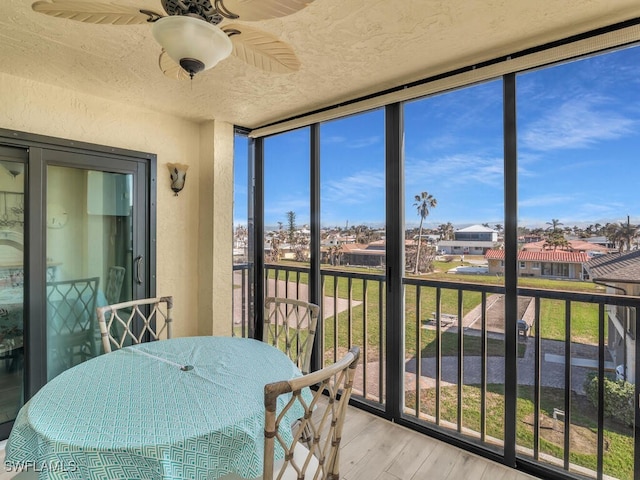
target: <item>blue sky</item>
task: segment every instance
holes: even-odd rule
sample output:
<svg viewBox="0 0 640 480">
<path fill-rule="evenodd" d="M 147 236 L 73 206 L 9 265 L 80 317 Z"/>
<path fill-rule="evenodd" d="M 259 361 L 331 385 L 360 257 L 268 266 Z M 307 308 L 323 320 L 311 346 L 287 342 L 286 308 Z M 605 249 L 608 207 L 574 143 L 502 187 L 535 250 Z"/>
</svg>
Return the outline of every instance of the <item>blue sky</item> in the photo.
<svg viewBox="0 0 640 480">
<path fill-rule="evenodd" d="M 640 46 L 520 74 L 517 78 L 518 178 L 519 224 L 530 227 L 541 226 L 555 218 L 567 226 L 623 221 L 629 214 L 633 223 L 640 223 L 640 204 L 636 191 L 640 174 Z M 497 80 L 405 103 L 405 223 L 413 227 L 420 221 L 412 198 L 423 190 L 432 194 L 438 201 L 425 222 L 432 227 L 449 221 L 457 227 L 475 223 L 504 224 L 503 195 L 502 81 Z M 384 225 L 384 111 L 381 109 L 321 124 L 321 219 L 324 227 L 364 224 L 375 226 Z M 305 128 L 265 139 L 265 222 L 267 226 L 286 224 L 286 212 L 294 210 L 298 226 L 309 222 L 309 130 Z M 241 141 L 237 149 L 235 189 L 236 193 L 235 224 L 245 223 L 246 193 L 245 144 Z"/>
</svg>

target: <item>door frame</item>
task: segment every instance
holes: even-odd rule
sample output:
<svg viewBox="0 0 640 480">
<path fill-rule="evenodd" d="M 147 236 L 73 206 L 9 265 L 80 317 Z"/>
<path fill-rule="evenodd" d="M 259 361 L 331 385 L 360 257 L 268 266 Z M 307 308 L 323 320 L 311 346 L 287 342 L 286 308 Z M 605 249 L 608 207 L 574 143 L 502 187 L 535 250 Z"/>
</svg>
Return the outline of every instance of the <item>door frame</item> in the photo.
<svg viewBox="0 0 640 480">
<path fill-rule="evenodd" d="M 25 170 L 25 218 L 24 231 L 25 245 L 24 338 L 25 352 L 24 377 L 24 401 L 28 401 L 46 382 L 46 355 L 34 353 L 46 351 L 46 322 L 30 322 L 34 318 L 46 318 L 46 307 L 43 301 L 46 296 L 46 206 L 47 165 L 65 166 L 121 173 L 132 173 L 134 177 L 134 204 L 139 208 L 138 213 L 144 212 L 145 223 L 138 223 L 134 235 L 139 245 L 133 256 L 140 254 L 144 257 L 142 284 L 134 285 L 133 294 L 135 298 L 156 296 L 156 239 L 157 215 L 156 211 L 157 185 L 157 154 L 136 151 L 5 129 L 0 129 L 0 145 L 27 149 L 28 158 Z M 13 425 L 13 421 L 0 425 L 0 440 L 7 438 Z M 144 238 L 138 237 L 141 230 Z M 127 164 L 136 168 L 125 168 Z"/>
</svg>

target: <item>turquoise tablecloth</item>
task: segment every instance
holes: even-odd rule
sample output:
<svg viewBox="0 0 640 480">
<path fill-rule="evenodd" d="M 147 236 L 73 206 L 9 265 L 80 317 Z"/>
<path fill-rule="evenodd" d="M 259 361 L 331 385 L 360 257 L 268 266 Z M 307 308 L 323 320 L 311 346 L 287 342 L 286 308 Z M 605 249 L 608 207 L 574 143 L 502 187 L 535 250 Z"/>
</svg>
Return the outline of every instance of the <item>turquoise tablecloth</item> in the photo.
<svg viewBox="0 0 640 480">
<path fill-rule="evenodd" d="M 7 465 L 35 465 L 41 479 L 214 479 L 231 472 L 246 478 L 262 475 L 264 420 L 263 389 L 266 383 L 299 376 L 300 372 L 282 352 L 259 341 L 225 337 L 189 337 L 149 343 L 127 348 L 90 360 L 64 372 L 46 385 L 20 410 L 6 447 Z M 293 412 L 284 424 L 291 424 L 301 412 Z M 193 369 L 181 370 L 179 365 L 190 365 Z M 290 429 L 280 434 L 291 436 Z"/>
</svg>

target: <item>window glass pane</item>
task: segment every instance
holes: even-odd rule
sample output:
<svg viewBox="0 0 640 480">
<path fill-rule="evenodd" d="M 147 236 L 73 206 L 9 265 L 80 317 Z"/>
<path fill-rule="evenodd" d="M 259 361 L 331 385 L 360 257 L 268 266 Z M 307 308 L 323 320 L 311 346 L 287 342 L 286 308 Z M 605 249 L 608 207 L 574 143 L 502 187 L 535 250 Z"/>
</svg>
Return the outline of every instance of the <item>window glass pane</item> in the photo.
<svg viewBox="0 0 640 480">
<path fill-rule="evenodd" d="M 321 124 L 320 130 L 321 212 L 321 261 L 323 296 L 324 328 L 323 348 L 325 364 L 332 363 L 346 352 L 351 344 L 360 346 L 362 359 L 358 368 L 366 380 L 356 385 L 355 392 L 371 401 L 384 403 L 383 385 L 378 380 L 383 377 L 385 336 L 384 287 L 386 256 L 385 214 L 385 165 L 384 110 L 380 109 Z M 366 370 L 361 366 L 365 363 L 369 366 Z"/>
<path fill-rule="evenodd" d="M 251 284 L 251 277 L 249 265 L 250 240 L 251 240 L 248 208 L 249 202 L 253 200 L 249 187 L 248 140 L 247 135 L 236 134 L 234 140 L 234 160 L 233 245 L 233 323 L 232 335 L 246 337 L 251 334 L 249 322 L 253 316 L 250 309 L 252 303 L 250 297 L 252 291 Z"/>
<path fill-rule="evenodd" d="M 496 448 L 502 448 L 504 421 L 504 304 L 502 295 L 489 292 L 491 286 L 503 283 L 503 250 L 504 202 L 502 81 L 494 81 L 407 103 L 404 108 L 405 138 L 405 256 L 405 357 L 408 379 L 405 383 L 405 412 Z M 438 282 L 471 282 L 482 285 L 472 291 L 443 284 L 440 288 L 424 282 L 434 280 Z"/>
<path fill-rule="evenodd" d="M 233 252 L 233 264 L 245 264 L 248 260 L 248 212 L 249 190 L 248 184 L 249 180 L 248 175 L 248 139 L 246 135 L 235 134 L 234 147 L 234 186 L 233 193 L 234 197 L 233 208 L 234 239 Z"/>
<path fill-rule="evenodd" d="M 309 129 L 305 128 L 266 138 L 264 142 L 264 185 L 265 265 L 266 271 L 265 296 L 275 296 L 308 300 L 308 281 L 310 230 L 310 138 Z"/>
<path fill-rule="evenodd" d="M 24 380 L 24 301 L 25 276 L 24 267 L 25 244 L 24 240 L 25 198 L 25 164 L 20 161 L 26 159 L 26 151 L 0 146 L 0 424 L 14 420 L 24 400 L 23 388 Z"/>
<path fill-rule="evenodd" d="M 46 232 L 47 262 L 46 306 L 47 318 L 47 376 L 49 380 L 68 369 L 99 354 L 102 350 L 96 312 L 96 307 L 132 300 L 133 240 L 134 213 L 133 204 L 133 175 L 112 173 L 51 165 L 47 167 L 47 228 Z"/>
<path fill-rule="evenodd" d="M 636 250 L 640 208 L 636 191 L 640 168 L 638 153 L 640 149 L 640 78 L 637 67 L 640 63 L 640 48 L 636 46 L 522 74 L 517 77 L 518 135 L 519 176 L 518 180 L 519 222 L 523 254 L 541 263 L 541 270 L 531 270 L 535 278 L 519 284 L 547 289 L 599 293 L 634 294 L 616 275 L 615 261 L 611 264 L 606 287 L 591 280 L 587 271 L 592 259 L 610 252 Z M 604 349 L 606 372 L 619 368 L 623 380 L 635 383 L 635 341 L 625 328 L 627 307 L 620 316 L 614 307 L 608 307 L 603 320 L 605 336 L 600 336 L 598 304 L 585 299 L 568 302 L 543 298 L 539 310 L 539 325 L 534 325 L 533 332 L 540 335 L 540 402 L 538 412 L 534 408 L 534 377 L 520 376 L 518 411 L 523 415 L 518 424 L 518 445 L 523 455 L 540 455 L 538 459 L 590 477 L 597 477 L 597 431 L 604 428 L 604 475 L 616 478 L 633 478 L 633 423 L 623 408 L 610 408 L 609 386 L 605 390 L 605 424 L 597 425 L 597 383 L 592 382 L 600 349 Z M 613 386 L 620 394 L 625 388 Z"/>
</svg>

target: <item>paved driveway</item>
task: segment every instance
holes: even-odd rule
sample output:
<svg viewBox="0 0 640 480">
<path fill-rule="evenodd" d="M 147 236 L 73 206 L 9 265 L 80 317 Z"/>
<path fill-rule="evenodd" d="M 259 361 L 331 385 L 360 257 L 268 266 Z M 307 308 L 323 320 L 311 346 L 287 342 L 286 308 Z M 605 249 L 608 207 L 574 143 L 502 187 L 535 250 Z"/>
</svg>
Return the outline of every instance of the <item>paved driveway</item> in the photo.
<svg viewBox="0 0 640 480">
<path fill-rule="evenodd" d="M 564 388 L 565 384 L 564 342 L 544 339 L 541 342 L 541 375 L 540 382 L 542 386 Z M 597 371 L 598 346 L 573 343 L 572 348 L 571 388 L 574 392 L 581 395 L 585 395 L 584 384 L 588 373 Z M 517 360 L 518 385 L 534 385 L 535 379 L 535 341 L 534 337 L 528 337 L 525 355 Z M 463 384 L 479 384 L 481 380 L 481 357 L 475 356 L 465 356 L 463 362 Z M 487 376 L 487 383 L 504 384 L 505 372 L 505 366 L 503 357 L 488 357 L 486 366 Z M 458 360 L 457 356 L 442 357 L 441 378 L 443 384 L 456 385 L 458 376 Z M 421 363 L 421 375 L 427 379 L 427 385 L 435 387 L 435 377 L 436 365 L 435 358 L 422 358 Z M 405 367 L 406 372 L 416 375 L 416 361 L 415 357 L 406 362 Z M 613 368 L 611 362 L 605 362 L 605 368 Z"/>
</svg>

